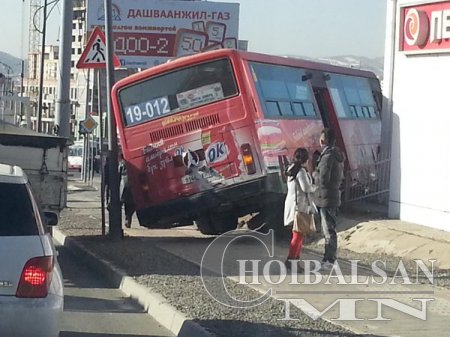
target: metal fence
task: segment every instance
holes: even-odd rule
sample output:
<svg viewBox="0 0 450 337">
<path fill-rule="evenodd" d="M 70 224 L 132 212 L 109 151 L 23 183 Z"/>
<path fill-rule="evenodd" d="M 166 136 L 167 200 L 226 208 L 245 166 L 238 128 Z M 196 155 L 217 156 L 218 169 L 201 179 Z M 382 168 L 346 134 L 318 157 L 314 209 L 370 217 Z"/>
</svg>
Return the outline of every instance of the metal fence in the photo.
<svg viewBox="0 0 450 337">
<path fill-rule="evenodd" d="M 385 159 L 373 163 L 369 165 L 365 165 L 361 166 L 356 169 L 347 171 L 344 182 L 343 201 L 345 203 L 349 203 L 357 201 L 373 201 L 384 204 L 388 202 L 389 192 L 390 166 L 391 159 Z"/>
</svg>

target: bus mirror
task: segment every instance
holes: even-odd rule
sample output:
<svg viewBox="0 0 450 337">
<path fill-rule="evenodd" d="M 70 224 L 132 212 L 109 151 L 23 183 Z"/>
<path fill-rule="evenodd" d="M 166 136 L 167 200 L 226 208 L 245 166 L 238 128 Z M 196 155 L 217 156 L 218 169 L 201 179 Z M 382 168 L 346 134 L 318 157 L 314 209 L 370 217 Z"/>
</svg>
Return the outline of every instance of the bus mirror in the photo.
<svg viewBox="0 0 450 337">
<path fill-rule="evenodd" d="M 313 76 L 312 73 L 306 73 L 306 74 L 302 76 L 302 81 L 304 82 L 309 80 L 312 79 Z"/>
</svg>

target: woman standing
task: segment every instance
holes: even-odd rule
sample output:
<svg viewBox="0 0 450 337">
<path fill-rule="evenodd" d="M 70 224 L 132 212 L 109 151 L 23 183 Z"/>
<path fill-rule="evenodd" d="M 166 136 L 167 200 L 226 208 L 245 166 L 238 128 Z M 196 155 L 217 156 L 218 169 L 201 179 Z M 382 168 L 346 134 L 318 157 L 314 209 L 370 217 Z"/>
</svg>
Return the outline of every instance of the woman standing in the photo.
<svg viewBox="0 0 450 337">
<path fill-rule="evenodd" d="M 286 262 L 286 268 L 291 269 L 293 263 L 298 263 L 302 248 L 304 236 L 300 231 L 295 220 L 296 214 L 297 211 L 306 213 L 309 206 L 311 206 L 309 197 L 309 193 L 315 192 L 316 187 L 312 183 L 312 179 L 308 172 L 306 167 L 309 158 L 308 151 L 304 148 L 299 148 L 294 152 L 293 163 L 287 168 L 286 175 L 288 176 L 287 183 L 288 192 L 285 200 L 284 217 L 284 226 L 293 226 L 292 231 L 292 237 Z M 299 265 L 298 267 L 299 272 L 303 270 Z"/>
</svg>

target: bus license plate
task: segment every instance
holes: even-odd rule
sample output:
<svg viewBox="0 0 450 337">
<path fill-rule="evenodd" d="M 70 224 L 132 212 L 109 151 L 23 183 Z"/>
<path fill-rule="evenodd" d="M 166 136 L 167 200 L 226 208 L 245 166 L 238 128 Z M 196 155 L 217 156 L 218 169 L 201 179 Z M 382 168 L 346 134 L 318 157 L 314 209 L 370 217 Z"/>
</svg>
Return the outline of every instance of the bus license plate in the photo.
<svg viewBox="0 0 450 337">
<path fill-rule="evenodd" d="M 181 181 L 184 185 L 192 183 L 197 180 L 194 176 L 190 175 L 186 175 L 182 177 L 181 176 Z"/>
</svg>

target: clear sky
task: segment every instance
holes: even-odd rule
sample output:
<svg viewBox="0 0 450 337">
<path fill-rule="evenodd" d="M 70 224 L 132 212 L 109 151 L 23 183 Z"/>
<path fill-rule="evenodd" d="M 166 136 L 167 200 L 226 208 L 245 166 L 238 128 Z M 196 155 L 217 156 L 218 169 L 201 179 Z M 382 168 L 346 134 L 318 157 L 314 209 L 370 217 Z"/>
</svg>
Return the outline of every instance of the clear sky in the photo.
<svg viewBox="0 0 450 337">
<path fill-rule="evenodd" d="M 377 57 L 383 56 L 384 50 L 386 11 L 387 0 L 237 0 L 215 0 L 221 2 L 240 2 L 240 26 L 239 39 L 249 40 L 249 50 L 271 54 L 317 57 L 335 56 L 351 54 L 356 56 Z M 28 47 L 27 34 L 28 36 L 29 0 L 0 0 L 0 19 L 2 34 L 0 41 L 0 50 L 18 57 L 27 54 Z M 47 39 L 48 43 L 56 44 L 59 35 L 60 13 L 59 3 L 53 10 L 49 18 Z M 50 4 L 54 0 L 47 0 Z"/>
</svg>

